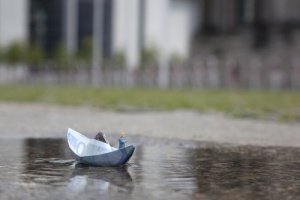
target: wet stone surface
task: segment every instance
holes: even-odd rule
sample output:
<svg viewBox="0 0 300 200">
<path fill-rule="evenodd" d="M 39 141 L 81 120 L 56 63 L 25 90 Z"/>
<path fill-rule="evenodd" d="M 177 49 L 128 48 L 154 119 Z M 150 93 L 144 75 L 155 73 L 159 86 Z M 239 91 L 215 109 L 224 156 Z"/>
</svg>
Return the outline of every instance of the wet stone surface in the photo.
<svg viewBox="0 0 300 200">
<path fill-rule="evenodd" d="M 75 163 L 64 139 L 1 139 L 0 144 L 0 199 L 115 199 L 241 199 L 296 199 L 300 194 L 300 148 L 276 147 L 234 146 L 218 144 L 155 140 L 132 137 L 128 139 L 137 145 L 137 149 L 128 165 L 121 167 L 92 167 Z"/>
</svg>

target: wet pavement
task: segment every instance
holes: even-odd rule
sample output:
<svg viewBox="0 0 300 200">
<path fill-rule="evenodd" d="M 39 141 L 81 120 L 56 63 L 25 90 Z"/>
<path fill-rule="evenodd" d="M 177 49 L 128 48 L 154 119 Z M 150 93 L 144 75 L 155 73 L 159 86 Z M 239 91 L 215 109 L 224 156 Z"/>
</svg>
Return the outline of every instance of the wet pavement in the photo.
<svg viewBox="0 0 300 200">
<path fill-rule="evenodd" d="M 138 137 L 129 137 L 128 139 L 138 146 L 128 165 L 121 167 L 91 167 L 74 162 L 72 155 L 67 146 L 65 139 L 60 138 L 44 139 L 0 139 L 0 199 L 7 199 L 296 199 L 300 194 L 300 148 L 278 147 L 240 146 L 225 145 L 213 143 L 189 142 L 174 140 L 153 139 Z"/>
<path fill-rule="evenodd" d="M 169 112 L 169 111 L 160 112 L 156 111 L 146 112 L 117 112 L 89 107 L 58 106 L 45 104 L 3 103 L 0 102 L 0 138 L 49 137 L 57 138 L 64 137 L 69 127 L 91 137 L 95 136 L 96 132 L 101 131 L 105 133 L 119 133 L 124 130 L 127 135 L 144 136 L 148 136 L 154 138 L 174 138 L 186 140 L 201 141 L 207 141 L 221 143 L 232 143 L 242 145 L 277 146 L 300 147 L 300 123 L 281 123 L 274 121 L 269 121 L 249 119 L 237 119 L 216 113 L 201 113 L 193 111 L 187 111 L 181 110 Z"/>
</svg>

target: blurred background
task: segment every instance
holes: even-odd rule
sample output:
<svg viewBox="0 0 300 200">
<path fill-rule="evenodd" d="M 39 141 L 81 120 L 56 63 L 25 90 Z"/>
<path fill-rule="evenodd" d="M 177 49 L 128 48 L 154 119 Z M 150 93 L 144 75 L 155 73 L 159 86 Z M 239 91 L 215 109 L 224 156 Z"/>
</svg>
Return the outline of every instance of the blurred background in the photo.
<svg viewBox="0 0 300 200">
<path fill-rule="evenodd" d="M 0 0 L 0 193 L 1 199 L 64 199 L 96 199 L 100 194 L 102 198 L 115 199 L 119 196 L 123 199 L 216 199 L 254 199 L 270 197 L 274 199 L 299 199 L 300 185 L 300 0 Z M 106 133 L 111 141 L 117 141 L 120 132 L 127 132 L 128 144 L 135 144 L 137 149 L 127 168 L 100 169 L 75 167 L 70 161 L 71 156 L 65 138 L 68 126 L 92 138 L 99 131 Z"/>
<path fill-rule="evenodd" d="M 300 2 L 295 0 L 113 0 L 0 0 L 0 84 L 57 84 L 129 87 L 189 88 L 233 88 L 280 89 L 300 89 L 300 60 L 299 56 L 300 44 Z"/>
</svg>

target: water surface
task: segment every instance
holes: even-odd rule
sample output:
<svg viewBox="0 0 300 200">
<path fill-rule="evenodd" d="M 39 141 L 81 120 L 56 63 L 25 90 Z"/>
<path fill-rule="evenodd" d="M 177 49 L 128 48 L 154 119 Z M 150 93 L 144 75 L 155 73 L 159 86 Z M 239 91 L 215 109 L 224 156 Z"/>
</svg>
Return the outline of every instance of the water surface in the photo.
<svg viewBox="0 0 300 200">
<path fill-rule="evenodd" d="M 72 199 L 76 198 L 87 199 L 112 199 L 116 198 L 125 199 L 260 199 L 296 199 L 300 194 L 300 148 L 275 147 L 235 146 L 218 144 L 185 142 L 137 138 L 127 138 L 138 146 L 128 165 L 121 167 L 92 167 L 75 163 L 64 139 L 5 139 L 0 141 L 0 199 Z"/>
</svg>

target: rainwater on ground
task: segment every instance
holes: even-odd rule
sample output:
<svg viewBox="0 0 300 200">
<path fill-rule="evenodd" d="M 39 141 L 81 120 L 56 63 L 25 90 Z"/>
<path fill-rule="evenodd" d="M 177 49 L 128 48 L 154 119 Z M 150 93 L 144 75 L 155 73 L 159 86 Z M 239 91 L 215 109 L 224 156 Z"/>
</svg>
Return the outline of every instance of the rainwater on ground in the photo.
<svg viewBox="0 0 300 200">
<path fill-rule="evenodd" d="M 182 141 L 175 141 L 134 137 L 129 137 L 128 140 L 137 146 L 135 153 L 127 165 L 120 167 L 96 167 L 86 166 L 75 162 L 65 140 L 61 138 L 55 139 L 36 139 L 32 138 L 18 139 L 0 139 L 0 199 L 7 199 L 295 199 L 300 196 L 300 148 L 278 147 L 239 146 L 208 143 L 202 142 L 198 143 Z"/>
</svg>

